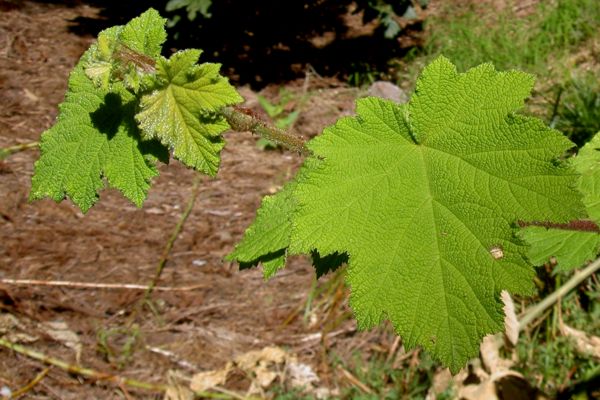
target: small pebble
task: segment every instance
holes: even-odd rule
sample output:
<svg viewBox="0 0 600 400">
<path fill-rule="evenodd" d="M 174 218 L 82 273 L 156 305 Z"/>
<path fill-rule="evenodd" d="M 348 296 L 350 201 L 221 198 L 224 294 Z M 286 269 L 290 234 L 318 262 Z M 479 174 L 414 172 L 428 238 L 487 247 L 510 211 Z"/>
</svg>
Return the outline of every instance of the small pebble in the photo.
<svg viewBox="0 0 600 400">
<path fill-rule="evenodd" d="M 3 386 L 0 390 L 0 397 L 1 395 L 3 399 L 4 398 L 8 399 L 12 397 L 12 393 L 11 389 L 6 386 Z"/>
</svg>

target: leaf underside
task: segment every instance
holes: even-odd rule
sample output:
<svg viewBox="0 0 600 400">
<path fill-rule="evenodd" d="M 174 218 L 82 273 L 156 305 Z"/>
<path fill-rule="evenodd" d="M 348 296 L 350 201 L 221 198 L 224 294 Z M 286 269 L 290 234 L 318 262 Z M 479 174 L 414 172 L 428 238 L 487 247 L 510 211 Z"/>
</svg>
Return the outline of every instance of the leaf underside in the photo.
<svg viewBox="0 0 600 400">
<path fill-rule="evenodd" d="M 501 330 L 503 325 L 501 290 L 522 294 L 532 294 L 533 268 L 525 261 L 525 246 L 514 234 L 514 225 L 518 220 L 565 221 L 582 216 L 583 207 L 575 187 L 576 174 L 556 159 L 573 145 L 557 131 L 545 127 L 541 121 L 515 114 L 531 91 L 533 77 L 516 71 L 500 73 L 487 63 L 460 75 L 447 59 L 441 57 L 424 69 L 409 105 L 402 105 L 376 98 L 358 99 L 356 117 L 343 118 L 308 143 L 313 156 L 308 158 L 298 175 L 288 204 L 289 254 L 303 254 L 348 255 L 347 279 L 352 289 L 351 304 L 360 326 L 367 329 L 389 318 L 406 347 L 421 345 L 455 372 L 477 353 L 481 337 Z M 242 240 L 269 243 L 269 237 L 251 226 Z M 263 224 L 272 217 L 263 205 L 255 224 Z M 232 258 L 243 261 L 249 253 L 237 248 Z M 277 210 L 271 222 L 283 219 Z M 251 259 L 260 259 L 260 254 L 252 253 Z"/>
<path fill-rule="evenodd" d="M 554 257 L 557 265 L 557 270 L 568 271 L 581 266 L 595 258 L 600 251 L 600 235 L 596 232 L 586 232 L 558 229 L 549 229 L 533 226 L 522 229 L 520 234 L 530 246 L 527 256 L 534 265 L 542 265 Z M 585 145 L 571 161 L 573 166 L 579 174 L 577 187 L 583 196 L 583 202 L 590 219 L 600 226 L 600 132 Z"/>
</svg>

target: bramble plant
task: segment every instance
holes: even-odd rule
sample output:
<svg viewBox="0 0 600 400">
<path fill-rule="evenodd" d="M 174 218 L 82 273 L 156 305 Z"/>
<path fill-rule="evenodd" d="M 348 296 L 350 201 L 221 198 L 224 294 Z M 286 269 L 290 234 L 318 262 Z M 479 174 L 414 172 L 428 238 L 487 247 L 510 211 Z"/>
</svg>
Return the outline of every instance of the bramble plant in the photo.
<svg viewBox="0 0 600 400">
<path fill-rule="evenodd" d="M 278 194 L 265 197 L 255 220 L 229 258 L 248 268 L 262 263 L 266 279 L 284 267 L 287 255 L 310 254 L 319 276 L 347 262 L 347 279 L 352 289 L 351 304 L 360 328 L 369 328 L 389 319 L 406 347 L 421 346 L 456 373 L 478 350 L 482 337 L 503 329 L 502 290 L 525 295 L 533 294 L 533 269 L 526 257 L 542 263 L 555 253 L 528 246 L 516 233 L 525 226 L 525 239 L 548 247 L 554 232 L 580 231 L 582 225 L 595 235 L 599 233 L 595 222 L 579 220 L 589 216 L 597 222 L 599 146 L 597 139 L 570 162 L 562 158 L 573 145 L 566 137 L 536 119 L 517 114 L 533 87 L 533 76 L 517 71 L 497 72 L 491 64 L 484 64 L 460 74 L 449 60 L 440 56 L 423 70 L 410 103 L 401 105 L 375 97 L 357 100 L 356 116 L 343 118 L 307 143 L 232 106 L 244 100 L 219 72 L 220 64 L 197 63 L 201 50 L 183 50 L 166 59 L 159 54 L 166 36 L 163 18 L 152 9 L 125 25 L 101 31 L 97 41 L 83 56 L 71 74 L 66 97 L 55 125 L 42 135 L 40 159 L 36 162 L 30 198 L 49 197 L 59 202 L 67 196 L 85 213 L 98 199 L 98 190 L 107 185 L 118 189 L 140 207 L 157 172 L 156 161 L 168 162 L 169 153 L 189 167 L 213 177 L 218 171 L 224 130 L 251 131 L 307 156 L 299 173 Z M 584 256 L 572 244 L 558 260 L 563 268 L 571 268 L 596 255 L 599 241 L 595 236 Z"/>
</svg>

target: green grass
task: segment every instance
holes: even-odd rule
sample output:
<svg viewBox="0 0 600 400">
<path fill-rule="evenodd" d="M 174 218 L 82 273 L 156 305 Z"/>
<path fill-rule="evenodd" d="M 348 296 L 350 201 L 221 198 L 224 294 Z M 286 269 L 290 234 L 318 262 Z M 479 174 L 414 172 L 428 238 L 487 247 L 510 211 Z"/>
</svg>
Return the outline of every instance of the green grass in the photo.
<svg viewBox="0 0 600 400">
<path fill-rule="evenodd" d="M 588 72 L 575 76 L 564 85 L 564 87 L 559 88 L 562 90 L 552 122 L 555 128 L 561 131 L 573 141 L 580 146 L 589 140 L 594 135 L 600 131 L 600 81 L 597 75 L 592 72 Z"/>
<path fill-rule="evenodd" d="M 420 353 L 420 362 L 414 366 L 409 365 L 411 360 L 409 359 L 398 368 L 392 368 L 392 363 L 386 359 L 387 354 L 372 354 L 365 360 L 363 354 L 355 353 L 350 360 L 343 360 L 332 353 L 331 358 L 331 365 L 334 370 L 338 365 L 347 370 L 369 389 L 373 393 L 367 393 L 359 388 L 344 381 L 340 381 L 341 393 L 340 398 L 357 400 L 398 399 L 425 399 L 432 382 L 433 376 L 436 371 L 436 363 L 430 359 L 428 354 Z"/>
<path fill-rule="evenodd" d="M 561 0 L 554 2 L 542 1 L 531 15 L 524 17 L 514 15 L 513 8 L 509 6 L 499 13 L 481 17 L 481 13 L 474 10 L 468 10 L 458 13 L 450 11 L 428 21 L 431 34 L 425 48 L 425 53 L 430 56 L 443 54 L 454 62 L 460 70 L 464 70 L 485 62 L 491 62 L 500 70 L 516 68 L 540 75 L 547 75 L 550 58 L 560 58 L 587 39 L 597 34 L 600 27 L 600 3 L 596 0 Z"/>
<path fill-rule="evenodd" d="M 541 390 L 551 398 L 576 388 L 578 383 L 583 383 L 584 389 L 592 391 L 600 388 L 593 389 L 591 381 L 600 377 L 600 362 L 591 355 L 581 351 L 573 338 L 560 335 L 560 321 L 571 327 L 582 331 L 589 335 L 600 336 L 600 285 L 596 277 L 588 279 L 575 290 L 566 295 L 559 304 L 555 305 L 541 321 L 532 324 L 528 330 L 522 332 L 516 347 L 517 363 L 512 368 L 522 373 L 532 386 Z M 544 282 L 540 292 L 541 299 L 555 290 L 571 277 L 572 273 L 563 272 L 553 273 L 548 268 L 541 268 L 539 272 L 540 282 Z M 585 400 L 589 397 L 579 397 Z"/>
</svg>

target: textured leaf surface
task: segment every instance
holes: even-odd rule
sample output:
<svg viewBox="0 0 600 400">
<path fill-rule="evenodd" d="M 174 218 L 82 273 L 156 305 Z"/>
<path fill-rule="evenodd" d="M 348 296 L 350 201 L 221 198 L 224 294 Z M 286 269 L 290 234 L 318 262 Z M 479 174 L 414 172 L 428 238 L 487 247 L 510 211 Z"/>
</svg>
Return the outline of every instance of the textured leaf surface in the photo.
<svg viewBox="0 0 600 400">
<path fill-rule="evenodd" d="M 97 45 L 93 46 L 84 67 L 87 76 L 94 81 L 95 85 L 108 91 L 113 81 L 124 82 L 127 87 L 137 92 L 145 81 L 146 75 L 154 72 L 154 59 L 160 55 L 162 45 L 166 39 L 166 32 L 164 26 L 167 20 L 162 18 L 156 10 L 150 9 L 141 15 L 133 19 L 127 25 L 114 27 L 99 34 Z"/>
<path fill-rule="evenodd" d="M 582 266 L 587 261 L 594 259 L 600 249 L 600 235 L 593 232 L 581 232 L 558 229 L 547 229 L 543 227 L 534 226 L 524 229 L 521 235 L 526 242 L 530 244 L 530 248 L 527 255 L 531 263 L 535 265 L 542 265 L 549 261 L 553 256 L 556 259 L 557 269 L 565 271 Z"/>
<path fill-rule="evenodd" d="M 439 58 L 424 70 L 417 84 L 417 91 L 407 106 L 375 98 L 358 100 L 357 117 L 344 118 L 308 144 L 315 155 L 304 164 L 294 194 L 299 206 L 292 219 L 291 253 L 309 253 L 315 249 L 321 254 L 345 253 L 349 255 L 348 280 L 352 288 L 351 303 L 361 328 L 371 327 L 389 318 L 407 346 L 421 345 L 456 372 L 471 357 L 477 355 L 480 339 L 487 334 L 502 330 L 503 316 L 500 292 L 505 289 L 513 293 L 531 294 L 533 270 L 525 261 L 523 244 L 514 236 L 512 225 L 518 220 L 542 220 L 565 221 L 582 215 L 582 205 L 574 189 L 576 174 L 554 160 L 573 145 L 558 132 L 545 127 L 540 121 L 514 114 L 529 93 L 533 83 L 532 76 L 518 72 L 498 73 L 487 63 L 461 75 L 446 58 Z"/>
<path fill-rule="evenodd" d="M 97 191 L 104 187 L 103 176 L 107 178 L 110 185 L 122 191 L 125 196 L 139 206 L 143 203 L 149 188 L 150 179 L 158 174 L 155 165 L 156 158 L 165 159 L 168 155 L 163 146 L 156 142 L 141 142 L 138 128 L 135 125 L 134 114 L 135 107 L 134 98 L 122 85 L 115 85 L 110 93 L 107 89 L 97 88 L 84 71 L 84 66 L 88 65 L 91 55 L 99 50 L 94 44 L 84 55 L 70 76 L 65 100 L 59 107 L 59 116 L 54 126 L 41 135 L 41 158 L 36 162 L 30 198 L 39 199 L 47 196 L 59 202 L 67 195 L 85 212 L 94 204 L 98 196 Z M 103 37 L 114 40 L 123 28 L 115 27 L 102 32 Z"/>
<path fill-rule="evenodd" d="M 275 195 L 265 197 L 259 209 L 255 220 L 233 252 L 226 257 L 227 260 L 234 260 L 240 263 L 242 269 L 249 268 L 262 263 L 265 280 L 271 277 L 285 265 L 287 249 L 290 243 L 291 225 L 290 217 L 296 206 L 293 196 L 293 190 L 295 183 L 291 182 Z"/>
<path fill-rule="evenodd" d="M 581 175 L 578 182 L 578 189 L 583 195 L 583 199 L 589 218 L 600 224 L 600 132 L 598 132 L 591 141 L 584 146 L 573 160 L 573 164 L 577 170 Z"/>
<path fill-rule="evenodd" d="M 218 169 L 220 159 L 219 154 L 224 144 L 220 134 L 229 127 L 223 118 L 216 115 L 216 111 L 223 106 L 238 103 L 243 100 L 226 79 L 219 75 L 220 65 L 207 63 L 199 65 L 195 64 L 201 54 L 201 50 L 186 50 L 173 54 L 169 60 L 162 57 L 158 59 L 157 67 L 156 89 L 141 99 L 141 111 L 135 116 L 146 138 L 157 138 L 165 145 L 174 149 L 174 156 L 187 165 L 210 175 L 215 175 Z"/>
<path fill-rule="evenodd" d="M 587 261 L 594 259 L 600 251 L 600 237 L 599 233 L 573 231 L 558 229 L 549 229 L 533 226 L 522 230 L 521 235 L 525 241 L 531 245 L 527 255 L 531 262 L 536 265 L 541 265 L 547 262 L 551 257 L 555 257 L 558 269 L 565 271 L 582 266 Z M 586 144 L 572 160 L 572 164 L 580 174 L 577 187 L 583 196 L 583 202 L 590 218 L 600 225 L 600 134 L 597 134 L 590 142 Z"/>
<path fill-rule="evenodd" d="M 164 27 L 166 19 L 161 17 L 159 13 L 153 9 L 149 9 L 141 15 L 133 19 L 123 27 L 119 35 L 119 41 L 124 44 L 130 49 L 137 52 L 153 58 L 157 57 L 161 54 L 162 45 L 165 41 L 167 37 Z"/>
</svg>

